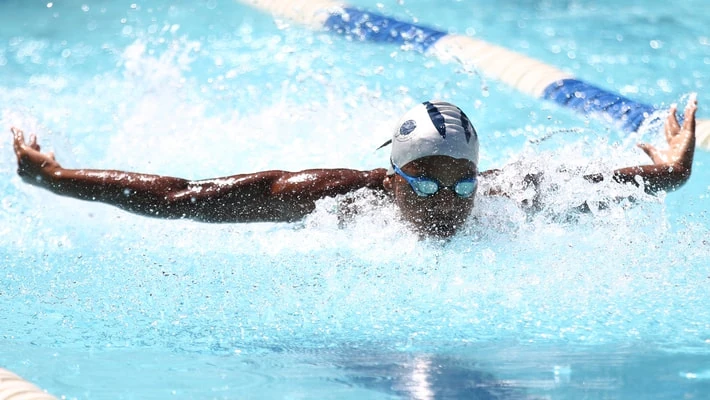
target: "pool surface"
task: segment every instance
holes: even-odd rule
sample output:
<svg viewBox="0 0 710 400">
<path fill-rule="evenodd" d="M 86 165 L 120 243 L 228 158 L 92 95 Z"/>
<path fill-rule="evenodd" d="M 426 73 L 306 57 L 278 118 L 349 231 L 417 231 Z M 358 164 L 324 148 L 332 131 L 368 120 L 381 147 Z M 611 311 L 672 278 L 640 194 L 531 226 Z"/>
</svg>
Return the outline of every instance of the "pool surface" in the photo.
<svg viewBox="0 0 710 400">
<path fill-rule="evenodd" d="M 626 134 L 600 121 L 521 94 L 467 66 L 441 61 L 391 45 L 364 43 L 306 28 L 233 1 L 40 1 L 0 0 L 0 127 L 6 133 L 0 144 L 0 364 L 59 397 L 70 399 L 706 399 L 710 394 L 710 152 L 697 150 L 692 177 L 681 190 L 653 198 L 632 189 L 586 183 L 579 175 L 649 162 L 635 142 L 663 143 L 660 133 Z M 143 218 L 105 205 L 62 198 L 23 183 L 17 175 L 9 127 L 37 133 L 44 150 L 54 150 L 63 167 L 117 169 L 201 179 L 269 169 L 296 170 L 321 167 L 369 169 L 387 166 L 387 150 L 376 151 L 405 109 L 428 99 L 444 99 L 460 105 L 476 127 L 481 142 L 481 170 L 514 163 L 546 174 L 543 211 L 530 218 L 510 200 L 479 198 L 467 229 L 449 241 L 420 240 L 398 221 L 392 206 L 371 207 L 366 193 L 360 193 L 364 211 L 343 227 L 337 217 L 335 199 L 322 200 L 313 214 L 298 223 L 216 224 Z M 698 92 L 698 118 L 710 119 L 706 89 L 710 83 L 710 19 L 705 2 L 614 1 L 376 1 L 358 0 L 351 4 L 404 20 L 486 40 L 553 65 L 588 82 L 661 109 L 686 102 L 688 93 Z M 640 196 L 638 204 L 621 203 L 580 215 L 569 211 L 585 201 L 592 205 L 629 193 Z"/>
</svg>

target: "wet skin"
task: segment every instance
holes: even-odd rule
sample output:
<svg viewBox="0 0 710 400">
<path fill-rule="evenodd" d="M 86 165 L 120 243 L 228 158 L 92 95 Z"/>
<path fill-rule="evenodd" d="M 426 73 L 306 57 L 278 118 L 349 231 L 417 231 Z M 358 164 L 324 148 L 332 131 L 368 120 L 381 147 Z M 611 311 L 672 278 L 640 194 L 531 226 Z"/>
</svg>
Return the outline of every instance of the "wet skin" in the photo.
<svg viewBox="0 0 710 400">
<path fill-rule="evenodd" d="M 272 170 L 196 181 L 175 177 L 111 170 L 67 169 L 60 166 L 52 152 L 43 153 L 34 134 L 27 143 L 21 129 L 12 128 L 14 149 L 18 164 L 17 174 L 27 183 L 59 195 L 109 204 L 137 214 L 168 219 L 190 219 L 206 222 L 284 222 L 298 220 L 314 210 L 318 199 L 340 195 L 364 188 L 390 192 L 402 216 L 415 230 L 424 235 L 447 237 L 458 231 L 471 213 L 475 195 L 467 199 L 458 197 L 447 188 L 428 198 L 418 197 L 406 181 L 398 175 L 387 176 L 384 168 L 363 171 L 348 169 L 314 169 L 295 172 Z M 667 148 L 659 149 L 647 144 L 638 145 L 651 159 L 652 164 L 626 167 L 615 170 L 611 179 L 620 184 L 642 185 L 647 193 L 676 190 L 688 180 L 691 174 L 695 144 L 695 115 L 697 108 L 697 96 L 691 95 L 686 106 L 683 126 L 678 123 L 675 105 L 670 108 L 664 130 Z M 475 176 L 478 171 L 473 163 L 444 156 L 429 156 L 401 166 L 404 172 L 412 176 L 426 176 L 437 179 L 446 187 L 464 178 Z M 510 196 L 503 188 L 489 188 L 482 196 Z M 599 182 L 608 178 L 601 174 L 584 176 L 591 182 Z M 498 169 L 480 172 L 479 177 L 498 174 Z"/>
<path fill-rule="evenodd" d="M 400 211 L 403 219 L 407 222 L 419 233 L 439 237 L 448 237 L 454 235 L 463 225 L 473 209 L 475 198 L 475 194 L 467 198 L 463 198 L 455 194 L 449 187 L 463 179 L 469 179 L 477 176 L 477 168 L 473 162 L 463 159 L 456 159 L 446 156 L 427 156 L 411 162 L 400 168 L 407 174 L 414 177 L 424 177 L 438 180 L 441 185 L 448 187 L 442 188 L 435 194 L 427 197 L 419 197 L 404 178 L 396 174 L 386 177 L 384 187 L 392 192 L 394 200 Z"/>
</svg>

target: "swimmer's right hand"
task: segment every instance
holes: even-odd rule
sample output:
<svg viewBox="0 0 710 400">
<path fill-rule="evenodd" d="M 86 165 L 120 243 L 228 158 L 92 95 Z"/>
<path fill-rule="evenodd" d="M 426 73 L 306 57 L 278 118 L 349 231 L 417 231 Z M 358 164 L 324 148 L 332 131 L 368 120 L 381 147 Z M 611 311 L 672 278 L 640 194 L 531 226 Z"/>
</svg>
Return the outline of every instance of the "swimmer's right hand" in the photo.
<svg viewBox="0 0 710 400">
<path fill-rule="evenodd" d="M 30 135 L 30 140 L 28 144 L 25 141 L 23 130 L 13 127 L 10 129 L 13 134 L 14 144 L 14 150 L 17 157 L 18 167 L 17 173 L 27 182 L 36 185 L 40 185 L 54 174 L 62 169 L 61 165 L 55 160 L 54 152 L 42 153 L 40 147 L 34 134 Z"/>
</svg>

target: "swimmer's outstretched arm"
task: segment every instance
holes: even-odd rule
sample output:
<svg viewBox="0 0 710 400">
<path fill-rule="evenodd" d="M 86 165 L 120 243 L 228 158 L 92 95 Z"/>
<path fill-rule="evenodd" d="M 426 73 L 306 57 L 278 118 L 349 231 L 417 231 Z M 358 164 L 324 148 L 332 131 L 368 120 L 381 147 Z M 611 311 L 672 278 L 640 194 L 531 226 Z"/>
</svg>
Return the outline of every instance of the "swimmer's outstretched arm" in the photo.
<svg viewBox="0 0 710 400">
<path fill-rule="evenodd" d="M 697 99 L 695 93 L 690 97 L 685 109 L 683 126 L 681 127 L 676 117 L 676 106 L 672 105 L 664 128 L 665 136 L 669 149 L 661 151 L 649 144 L 642 143 L 638 145 L 652 159 L 653 165 L 636 166 L 623 168 L 614 171 L 613 180 L 622 183 L 643 184 L 646 192 L 652 194 L 661 191 L 671 191 L 679 188 L 687 181 L 691 174 L 696 139 L 695 134 L 695 115 L 697 108 Z M 584 176 L 590 181 L 598 182 L 604 179 L 601 174 Z"/>
<path fill-rule="evenodd" d="M 51 191 L 56 194 L 84 200 L 103 202 L 137 214 L 168 219 L 186 218 L 207 222 L 247 222 L 270 221 L 274 222 L 298 220 L 314 210 L 317 199 L 346 193 L 365 187 L 381 190 L 386 173 L 385 169 L 362 171 L 347 169 L 314 169 L 297 172 L 267 171 L 205 180 L 193 181 L 173 177 L 109 170 L 65 169 L 56 161 L 53 153 L 42 153 L 34 135 L 30 136 L 30 142 L 26 144 L 22 130 L 12 128 L 14 139 L 14 148 L 18 162 L 18 173 L 25 182 Z"/>
</svg>

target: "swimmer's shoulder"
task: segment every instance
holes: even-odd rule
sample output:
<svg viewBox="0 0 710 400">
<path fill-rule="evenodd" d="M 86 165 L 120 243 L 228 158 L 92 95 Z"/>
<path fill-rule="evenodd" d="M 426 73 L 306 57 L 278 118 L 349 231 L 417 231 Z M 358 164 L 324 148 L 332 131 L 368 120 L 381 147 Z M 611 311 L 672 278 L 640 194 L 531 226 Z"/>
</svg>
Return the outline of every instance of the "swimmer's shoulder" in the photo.
<svg viewBox="0 0 710 400">
<path fill-rule="evenodd" d="M 504 197 L 510 199 L 515 200 L 521 208 L 530 213 L 534 213 L 540 210 L 541 206 L 541 183 L 544 177 L 543 172 L 522 164 L 523 163 L 511 163 L 502 168 L 489 170 L 479 173 L 479 194 L 483 196 L 496 197 Z"/>
<path fill-rule="evenodd" d="M 336 211 L 340 225 L 342 226 L 350 221 L 358 215 L 374 211 L 392 204 L 392 196 L 386 191 L 382 189 L 363 188 L 337 197 L 337 206 Z"/>
</svg>

